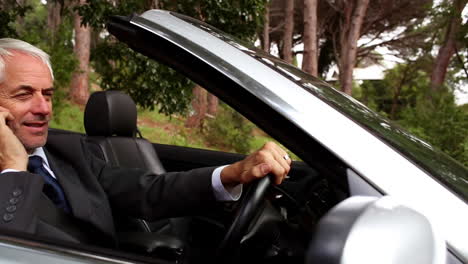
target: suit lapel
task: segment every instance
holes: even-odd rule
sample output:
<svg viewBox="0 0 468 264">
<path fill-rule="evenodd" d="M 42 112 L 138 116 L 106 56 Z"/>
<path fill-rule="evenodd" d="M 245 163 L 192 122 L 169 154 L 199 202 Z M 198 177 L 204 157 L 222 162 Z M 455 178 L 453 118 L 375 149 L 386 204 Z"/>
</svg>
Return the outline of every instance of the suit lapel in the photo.
<svg viewBox="0 0 468 264">
<path fill-rule="evenodd" d="M 45 150 L 48 160 L 49 164 L 57 179 L 63 189 L 69 203 L 72 209 L 74 217 L 87 221 L 89 221 L 92 210 L 92 206 L 80 181 L 79 176 L 72 166 L 68 164 L 62 160 L 54 158 L 49 151 Z"/>
<path fill-rule="evenodd" d="M 115 237 L 115 231 L 113 223 L 112 214 L 105 194 L 97 180 L 95 175 L 89 169 L 82 147 L 80 138 L 69 135 L 64 136 L 60 135 L 54 137 L 49 136 L 48 143 L 44 149 L 51 168 L 62 187 L 72 209 L 73 216 L 78 219 L 92 224 L 101 231 L 113 238 Z M 76 167 L 72 166 L 73 162 L 70 161 L 76 161 L 80 166 Z"/>
</svg>

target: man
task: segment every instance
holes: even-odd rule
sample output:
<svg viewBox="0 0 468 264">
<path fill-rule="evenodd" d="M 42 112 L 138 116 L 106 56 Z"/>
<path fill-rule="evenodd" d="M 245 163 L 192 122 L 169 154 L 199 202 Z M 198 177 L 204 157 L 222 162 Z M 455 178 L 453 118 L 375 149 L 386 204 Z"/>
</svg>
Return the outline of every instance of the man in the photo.
<svg viewBox="0 0 468 264">
<path fill-rule="evenodd" d="M 48 55 L 39 49 L 23 41 L 5 38 L 0 40 L 0 199 L 4 205 L 0 217 L 0 228 L 9 229 L 51 238 L 77 242 L 88 242 L 109 245 L 116 241 L 112 217 L 113 211 L 150 220 L 165 217 L 171 217 L 193 214 L 212 209 L 218 200 L 238 200 L 242 184 L 272 174 L 276 184 L 280 184 L 289 171 L 291 162 L 285 151 L 273 143 L 269 143 L 243 160 L 227 166 L 218 168 L 202 168 L 186 172 L 172 172 L 158 175 L 139 169 L 109 167 L 105 162 L 93 157 L 83 142 L 83 137 L 76 135 L 52 135 L 48 138 L 48 124 L 52 116 L 53 76 Z M 55 220 L 65 215 L 75 220 L 78 229 L 70 229 Z"/>
</svg>

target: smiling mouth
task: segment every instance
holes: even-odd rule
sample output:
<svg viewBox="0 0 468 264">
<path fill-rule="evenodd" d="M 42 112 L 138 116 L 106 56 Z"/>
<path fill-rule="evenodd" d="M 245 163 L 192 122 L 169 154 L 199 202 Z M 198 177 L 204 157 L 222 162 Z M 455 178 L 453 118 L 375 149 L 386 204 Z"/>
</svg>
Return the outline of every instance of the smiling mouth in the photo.
<svg viewBox="0 0 468 264">
<path fill-rule="evenodd" d="M 47 122 L 36 122 L 32 123 L 24 123 L 24 126 L 36 128 L 40 128 L 45 126 L 49 123 Z"/>
</svg>

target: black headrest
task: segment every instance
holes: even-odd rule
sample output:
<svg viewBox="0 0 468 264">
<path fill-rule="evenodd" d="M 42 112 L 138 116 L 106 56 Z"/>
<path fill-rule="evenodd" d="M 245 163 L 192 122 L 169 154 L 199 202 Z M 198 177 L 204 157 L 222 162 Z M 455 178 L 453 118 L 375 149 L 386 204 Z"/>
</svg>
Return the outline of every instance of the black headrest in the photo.
<svg viewBox="0 0 468 264">
<path fill-rule="evenodd" d="M 84 122 L 86 134 L 90 136 L 126 136 L 131 137 L 135 135 L 137 127 L 137 112 L 135 104 L 131 97 L 124 93 L 119 91 L 100 91 L 92 94 L 87 103 L 84 115 Z"/>
</svg>

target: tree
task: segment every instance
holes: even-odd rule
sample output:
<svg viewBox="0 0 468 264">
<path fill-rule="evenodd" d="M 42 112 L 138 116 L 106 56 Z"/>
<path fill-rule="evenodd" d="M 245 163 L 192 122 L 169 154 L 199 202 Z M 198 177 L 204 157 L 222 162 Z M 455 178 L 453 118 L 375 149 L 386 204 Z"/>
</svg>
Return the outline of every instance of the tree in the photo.
<svg viewBox="0 0 468 264">
<path fill-rule="evenodd" d="M 70 88 L 70 96 L 73 102 L 81 105 L 85 105 L 89 97 L 89 89 L 88 85 L 89 81 L 89 67 L 90 51 L 91 31 L 90 27 L 85 25 L 81 23 L 81 16 L 77 13 L 75 13 L 74 18 L 75 40 L 75 48 L 74 50 L 79 63 L 78 69 L 74 74 L 72 80 Z M 80 0 L 78 4 L 81 5 L 85 4 L 85 0 Z"/>
<path fill-rule="evenodd" d="M 173 10 L 199 19 L 237 37 L 248 41 L 253 42 L 257 32 L 261 25 L 263 17 L 266 0 L 221 1 L 213 0 L 179 1 L 177 2 L 165 0 L 167 1 L 160 1 L 161 6 L 165 9 Z M 186 126 L 200 126 L 202 121 L 207 113 L 211 115 L 215 115 L 218 108 L 218 99 L 212 94 L 200 91 L 201 87 L 195 86 L 193 90 L 193 94 L 194 98 L 192 104 L 194 113 L 187 121 Z M 205 96 L 208 98 L 196 98 L 199 96 Z"/>
<path fill-rule="evenodd" d="M 302 66 L 302 70 L 309 73 L 314 76 L 318 76 L 318 45 L 317 22 L 317 14 L 318 0 L 304 0 L 304 33 L 303 37 L 304 45 L 304 50 Z"/>
<path fill-rule="evenodd" d="M 292 0 L 288 1 L 284 1 L 284 15 L 285 23 L 284 21 L 283 43 L 282 54 L 285 61 L 289 63 L 292 63 L 293 34 L 294 24 L 294 2 L 295 1 Z"/>
<path fill-rule="evenodd" d="M 339 78 L 342 91 L 350 95 L 352 91 L 353 71 L 356 64 L 357 52 L 357 42 L 361 35 L 361 30 L 368 7 L 369 3 L 369 0 L 357 0 L 353 1 L 341 1 L 340 9 L 343 10 L 344 18 L 341 24 L 339 41 L 340 45 L 340 56 L 338 61 L 339 73 Z"/>
<path fill-rule="evenodd" d="M 439 90 L 443 84 L 449 63 L 455 52 L 457 48 L 457 45 L 460 45 L 457 40 L 457 36 L 460 30 L 460 27 L 462 23 L 461 16 L 462 10 L 466 5 L 468 1 L 466 0 L 454 0 L 450 1 L 445 1 L 453 4 L 449 6 L 448 18 L 446 24 L 446 32 L 443 41 L 442 45 L 440 46 L 438 54 L 435 60 L 431 76 L 431 89 L 435 91 Z"/>
<path fill-rule="evenodd" d="M 432 93 L 432 100 L 424 100 L 425 97 L 418 99 L 415 106 L 404 110 L 401 119 L 399 123 L 415 135 L 440 149 L 466 166 L 468 166 L 468 119 L 460 106 L 455 105 L 453 94 L 446 91 L 437 91 Z"/>
<path fill-rule="evenodd" d="M 326 1 L 323 5 L 319 5 L 320 14 L 319 23 L 325 27 L 324 35 L 326 39 L 330 39 L 333 44 L 335 59 L 339 69 L 341 90 L 351 95 L 353 69 L 359 60 L 365 57 L 372 58 L 375 48 L 381 46 L 398 46 L 421 35 L 421 33 L 413 29 L 427 16 L 430 9 L 432 1 L 428 0 L 377 0 L 373 1 L 361 0 L 346 1 L 342 0 L 336 1 Z M 390 38 L 381 38 L 387 33 L 394 32 L 395 29 L 402 26 L 406 29 L 398 34 L 393 33 L 394 37 Z M 358 47 L 357 42 L 362 36 L 365 36 L 370 40 Z"/>
<path fill-rule="evenodd" d="M 269 36 L 270 26 L 270 19 L 269 17 L 270 13 L 270 9 L 268 5 L 266 5 L 265 8 L 264 22 L 263 25 L 262 36 L 261 41 L 262 39 L 262 46 L 264 51 L 268 53 L 270 53 L 270 40 Z"/>
<path fill-rule="evenodd" d="M 207 113 L 208 102 L 207 101 L 207 96 L 208 92 L 200 86 L 196 84 L 192 91 L 193 97 L 192 101 L 192 105 L 193 113 L 187 118 L 186 123 L 185 122 L 186 127 L 200 127 Z"/>
<path fill-rule="evenodd" d="M 51 30 L 52 34 L 55 35 L 55 33 L 58 29 L 61 22 L 62 11 L 64 7 L 62 5 L 59 1 L 47 1 L 47 11 L 48 9 L 47 26 L 49 30 Z"/>
<path fill-rule="evenodd" d="M 271 45 L 275 45 L 278 49 L 280 58 L 284 58 L 285 51 L 283 51 L 285 47 L 285 36 L 288 35 L 292 39 L 291 48 L 302 42 L 303 28 L 303 0 L 293 0 L 289 1 L 279 0 L 272 0 L 268 2 L 269 18 L 269 25 L 268 36 Z M 285 33 L 286 28 L 286 21 L 288 19 L 293 21 L 292 23 L 293 27 L 292 29 L 292 33 Z M 292 5 L 294 9 L 294 12 L 288 11 L 290 15 L 286 15 L 285 6 L 287 4 Z M 290 56 L 296 55 L 298 53 L 295 53 Z M 292 1 L 295 3 L 287 3 Z"/>
<path fill-rule="evenodd" d="M 17 1 L 13 0 L 0 0 L 0 38 L 7 37 L 17 37 L 18 33 L 16 29 L 12 26 L 15 21 L 20 18 L 23 18 L 30 9 L 31 11 L 31 6 L 24 3 L 22 4 Z"/>
<path fill-rule="evenodd" d="M 104 89 L 121 89 L 127 91 L 139 105 L 146 107 L 153 107 L 155 103 L 160 106 L 159 110 L 167 114 L 187 111 L 192 93 L 190 91 L 195 85 L 183 77 L 174 73 L 163 66 L 153 62 L 149 66 L 122 46 L 117 44 L 111 36 L 106 36 L 94 51 L 92 56 L 97 72 L 102 76 L 101 85 Z M 187 15 L 192 17 L 199 18 L 212 25 L 241 39 L 253 42 L 255 36 L 262 22 L 265 4 L 267 0 L 242 0 L 230 1 L 208 0 L 178 0 L 140 1 L 134 0 L 118 2 L 114 4 L 104 1 L 94 1 L 88 0 L 85 5 L 79 7 L 78 10 L 83 17 L 83 22 L 89 24 L 95 29 L 101 30 L 109 16 L 116 15 L 129 14 L 142 11 L 155 6 Z M 206 106 L 207 111 L 216 111 L 217 103 L 217 98 L 209 96 L 203 102 L 210 103 L 210 107 Z M 134 76 L 134 69 L 139 69 L 139 76 Z M 144 67 L 154 67 L 150 72 Z M 202 108 L 199 113 L 206 112 Z M 133 82 L 138 84 L 129 85 Z M 158 71 L 155 75 L 154 69 Z M 130 71 L 124 68 L 129 67 Z M 136 77 L 138 81 L 134 82 Z"/>
</svg>

